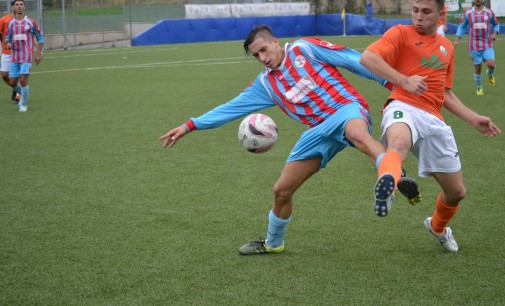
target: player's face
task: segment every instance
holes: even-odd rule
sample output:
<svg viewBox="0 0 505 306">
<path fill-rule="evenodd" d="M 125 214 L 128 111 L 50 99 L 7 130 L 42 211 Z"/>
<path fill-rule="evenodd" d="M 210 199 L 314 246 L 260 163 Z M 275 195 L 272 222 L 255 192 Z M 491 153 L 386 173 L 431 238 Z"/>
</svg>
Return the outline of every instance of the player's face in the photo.
<svg viewBox="0 0 505 306">
<path fill-rule="evenodd" d="M 482 0 L 475 0 L 474 3 L 474 5 L 478 7 L 482 6 L 484 1 Z"/>
<path fill-rule="evenodd" d="M 259 35 L 248 47 L 249 53 L 255 57 L 259 62 L 268 68 L 273 69 L 279 67 L 282 62 L 284 50 L 281 48 L 277 39 L 271 37 L 267 37 Z"/>
<path fill-rule="evenodd" d="M 413 0 L 412 17 L 413 24 L 417 32 L 421 34 L 435 34 L 436 32 L 437 24 L 440 14 L 438 7 L 435 0 Z"/>
<path fill-rule="evenodd" d="M 24 2 L 22 1 L 16 1 L 12 7 L 14 13 L 17 14 L 24 14 L 25 6 Z"/>
</svg>

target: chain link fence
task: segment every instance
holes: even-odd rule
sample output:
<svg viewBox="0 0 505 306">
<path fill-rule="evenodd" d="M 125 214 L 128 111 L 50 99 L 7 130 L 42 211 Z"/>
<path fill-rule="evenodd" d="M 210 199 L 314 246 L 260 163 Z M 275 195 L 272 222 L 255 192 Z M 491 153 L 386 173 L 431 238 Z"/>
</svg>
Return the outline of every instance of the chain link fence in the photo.
<svg viewBox="0 0 505 306">
<path fill-rule="evenodd" d="M 267 0 L 25 0 L 28 15 L 37 20 L 42 28 L 46 39 L 46 48 L 50 49 L 61 48 L 70 48 L 83 45 L 128 40 L 145 30 L 160 20 L 185 18 L 185 4 L 216 4 L 239 3 L 254 3 L 271 2 Z M 412 0 L 319 0 L 299 1 L 273 0 L 277 2 L 310 2 L 311 14 L 338 14 L 345 8 L 347 13 L 365 15 L 367 11 L 367 5 L 372 8 L 374 15 L 380 18 L 408 18 Z M 6 12 L 10 11 L 10 0 L 0 0 L 0 8 Z"/>
</svg>

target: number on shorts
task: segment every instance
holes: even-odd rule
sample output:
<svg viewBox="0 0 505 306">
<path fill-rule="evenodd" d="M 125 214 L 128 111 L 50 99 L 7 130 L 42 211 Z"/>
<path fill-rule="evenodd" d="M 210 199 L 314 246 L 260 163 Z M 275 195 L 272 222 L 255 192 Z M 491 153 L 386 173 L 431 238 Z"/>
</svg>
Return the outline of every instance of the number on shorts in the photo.
<svg viewBox="0 0 505 306">
<path fill-rule="evenodd" d="M 394 119 L 399 119 L 403 118 L 403 112 L 401 111 L 394 111 L 393 116 Z"/>
</svg>

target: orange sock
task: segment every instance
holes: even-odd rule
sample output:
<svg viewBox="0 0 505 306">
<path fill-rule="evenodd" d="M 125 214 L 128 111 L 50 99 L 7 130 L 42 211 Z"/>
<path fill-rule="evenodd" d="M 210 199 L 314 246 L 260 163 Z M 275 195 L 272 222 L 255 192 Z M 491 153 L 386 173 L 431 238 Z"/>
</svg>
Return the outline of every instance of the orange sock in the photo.
<svg viewBox="0 0 505 306">
<path fill-rule="evenodd" d="M 381 161 L 378 168 L 378 175 L 379 177 L 386 173 L 391 173 L 395 180 L 396 185 L 401 177 L 402 169 L 402 160 L 400 155 L 395 151 L 388 151 L 384 156 Z"/>
<path fill-rule="evenodd" d="M 454 206 L 450 206 L 442 200 L 442 192 L 437 199 L 436 204 L 435 211 L 432 217 L 431 222 L 432 227 L 433 231 L 439 234 L 444 233 L 446 225 L 450 222 L 458 210 L 460 205 Z"/>
</svg>

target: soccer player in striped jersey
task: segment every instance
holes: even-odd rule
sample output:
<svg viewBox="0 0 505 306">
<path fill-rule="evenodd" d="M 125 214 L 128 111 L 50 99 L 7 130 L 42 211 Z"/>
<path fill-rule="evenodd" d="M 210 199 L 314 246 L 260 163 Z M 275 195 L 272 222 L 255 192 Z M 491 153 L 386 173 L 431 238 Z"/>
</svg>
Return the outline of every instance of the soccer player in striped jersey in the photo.
<svg viewBox="0 0 505 306">
<path fill-rule="evenodd" d="M 402 163 L 411 151 L 418 159 L 418 172 L 421 177 L 434 177 L 441 188 L 439 195 L 435 202 L 435 212 L 424 220 L 424 226 L 437 239 L 444 249 L 451 252 L 458 252 L 458 245 L 448 225 L 460 207 L 460 203 L 466 195 L 458 149 L 451 127 L 444 122 L 442 107 L 446 109 L 475 128 L 485 136 L 492 137 L 502 132 L 489 117 L 479 115 L 464 105 L 452 91 L 454 70 L 454 47 L 448 39 L 436 34 L 438 17 L 443 13 L 444 0 L 414 0 L 411 13 L 413 25 L 394 25 L 378 40 L 373 43 L 364 51 L 360 61 L 367 68 L 395 85 L 394 89 L 388 99 L 383 112 L 381 141 L 387 146 L 387 153 L 379 158 L 379 179 L 376 185 L 376 190 L 387 188 L 391 182 L 396 182 L 400 178 Z"/>
<path fill-rule="evenodd" d="M 477 86 L 476 95 L 484 95 L 482 84 L 482 77 L 481 68 L 483 60 L 487 66 L 486 75 L 491 86 L 495 86 L 494 70 L 495 72 L 495 56 L 493 46 L 493 41 L 495 40 L 500 28 L 498 20 L 492 10 L 484 6 L 484 0 L 474 0 L 474 6 L 464 12 L 457 30 L 456 37 L 454 41 L 455 46 L 459 43 L 460 38 L 464 36 L 468 26 L 469 30 L 468 46 L 470 54 L 474 67 L 474 80 Z"/>
<path fill-rule="evenodd" d="M 347 147 L 354 147 L 367 155 L 375 162 L 379 154 L 385 152 L 385 147 L 371 136 L 372 120 L 367 103 L 361 94 L 345 79 L 337 68 L 344 68 L 361 77 L 375 81 L 382 86 L 389 87 L 388 82 L 372 73 L 359 63 L 360 53 L 347 47 L 337 45 L 315 38 L 303 38 L 287 44 L 283 47 L 267 25 L 254 27 L 244 42 L 244 51 L 266 67 L 240 95 L 196 118 L 192 118 L 182 125 L 171 130 L 159 138 L 163 141 L 163 148 L 173 147 L 179 139 L 193 131 L 215 128 L 245 115 L 264 109 L 277 106 L 287 115 L 307 127 L 292 150 L 279 178 L 274 186 L 274 203 L 268 217 L 269 221 L 266 240 L 253 241 L 241 247 L 238 252 L 243 255 L 270 253 L 277 253 L 284 250 L 284 238 L 287 225 L 290 221 L 293 207 L 293 194 L 303 183 L 322 168 L 339 152 Z"/>
<path fill-rule="evenodd" d="M 14 0 L 12 4 L 14 19 L 9 22 L 8 27 L 9 32 L 6 38 L 7 47 L 11 50 L 11 63 L 9 69 L 9 73 L 10 83 L 16 91 L 21 94 L 21 99 L 19 103 L 19 112 L 26 112 L 29 93 L 29 89 L 28 78 L 31 72 L 33 57 L 35 46 L 34 37 L 37 42 L 37 51 L 34 60 L 37 65 L 42 61 L 43 55 L 42 51 L 44 43 L 44 38 L 36 21 L 25 14 L 25 4 L 24 0 Z"/>
</svg>

